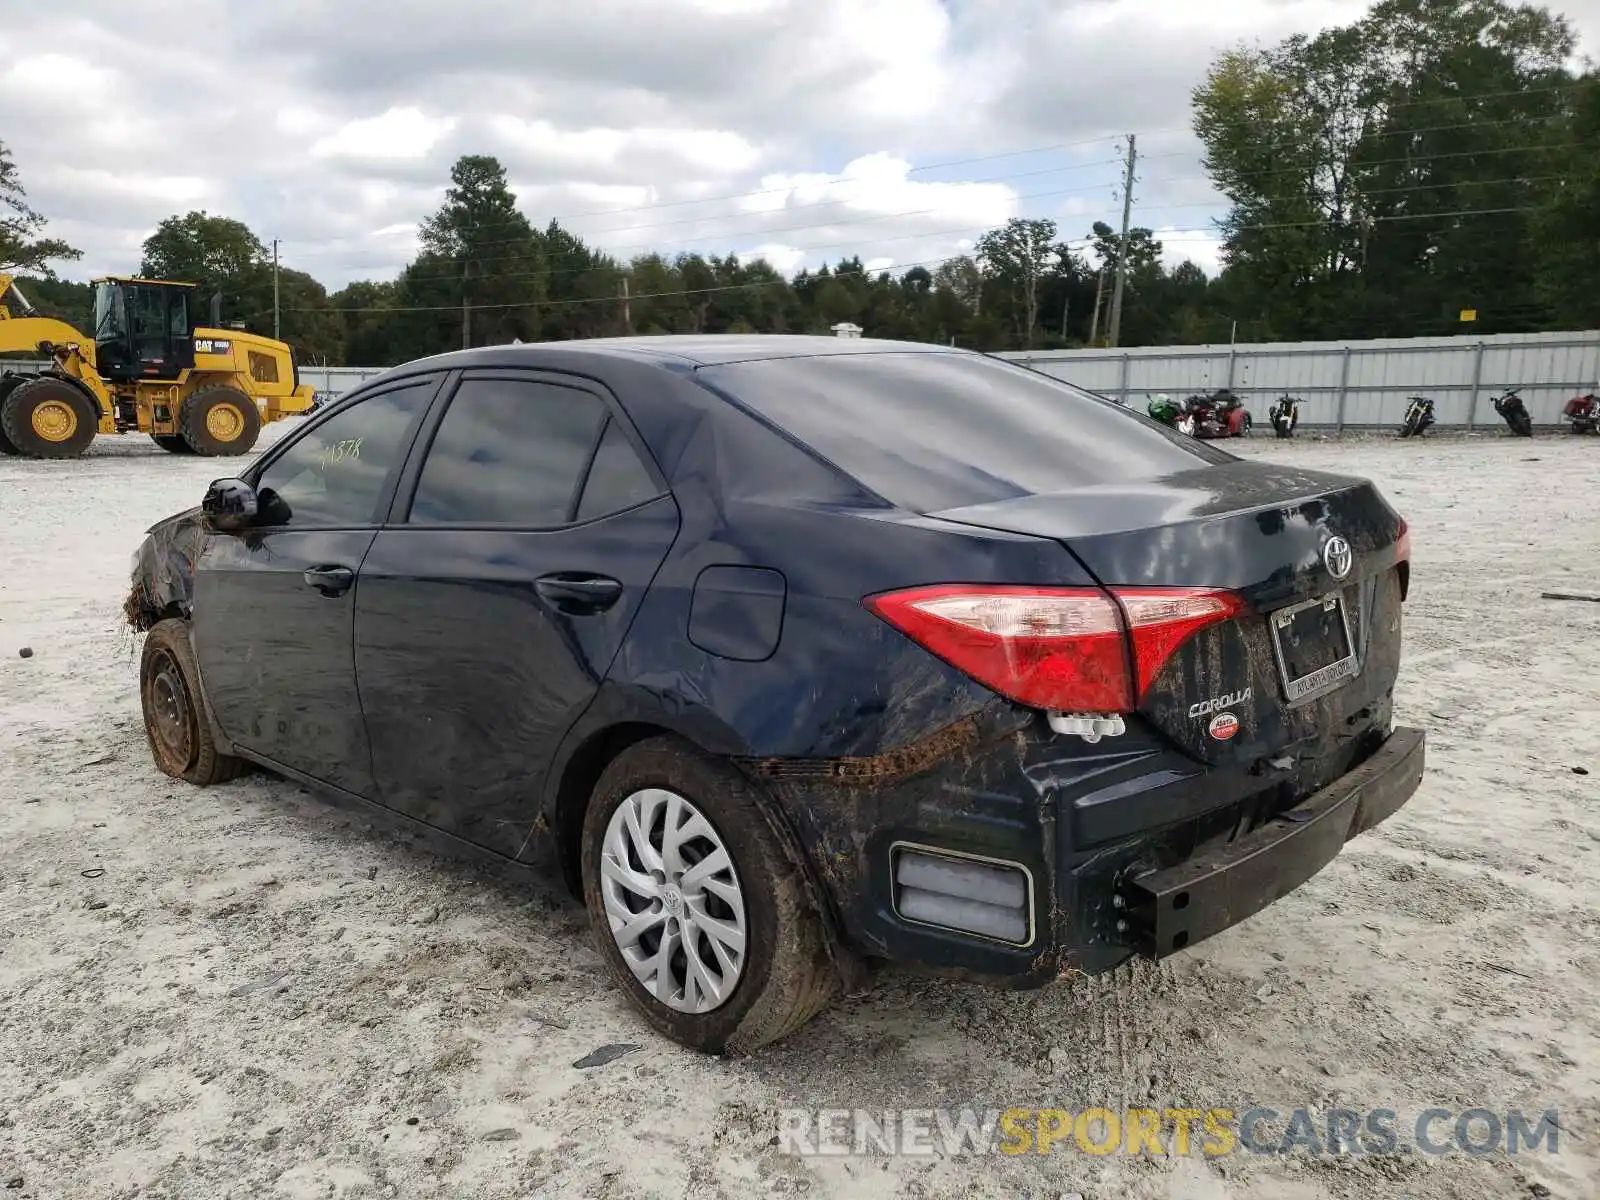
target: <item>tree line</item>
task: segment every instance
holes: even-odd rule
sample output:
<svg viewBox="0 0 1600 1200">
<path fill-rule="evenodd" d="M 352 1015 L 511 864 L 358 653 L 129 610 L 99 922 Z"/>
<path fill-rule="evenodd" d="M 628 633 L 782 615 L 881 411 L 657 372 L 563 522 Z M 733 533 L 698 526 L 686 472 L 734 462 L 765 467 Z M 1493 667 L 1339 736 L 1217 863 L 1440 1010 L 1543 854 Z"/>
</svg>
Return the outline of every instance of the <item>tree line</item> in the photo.
<svg viewBox="0 0 1600 1200">
<path fill-rule="evenodd" d="M 1571 70 L 1576 34 L 1561 15 L 1500 0 L 1382 0 L 1354 24 L 1220 55 L 1193 92 L 1193 121 L 1207 174 L 1229 203 L 1219 227 L 1223 269 L 1212 277 L 1191 262 L 1168 268 L 1157 233 L 1136 225 L 1125 242 L 1099 222 L 1073 245 L 1048 218 L 1016 218 L 982 235 L 971 254 L 887 271 L 868 271 L 858 256 L 787 277 L 764 260 L 696 253 L 615 257 L 551 220 L 539 226 L 523 212 L 497 159 L 471 154 L 455 162 L 442 206 L 421 223 L 418 254 L 394 279 L 355 281 L 333 292 L 288 264 L 277 270 L 280 330 L 305 363 L 383 365 L 463 346 L 637 333 L 826 331 L 848 321 L 875 335 L 993 350 L 1070 347 L 1106 343 L 1114 267 L 1127 256 L 1120 345 L 1378 337 L 1587 328 L 1600 323 L 1600 74 Z M 221 297 L 224 316 L 260 333 L 273 332 L 273 270 L 268 246 L 242 222 L 203 211 L 166 218 L 144 243 L 140 274 L 192 280 Z M 32 299 L 83 328 L 91 301 L 88 285 L 57 279 L 49 266 L 78 252 L 43 236 L 43 218 L 27 207 L 14 166 L 0 146 L 0 266 L 28 271 Z"/>
</svg>

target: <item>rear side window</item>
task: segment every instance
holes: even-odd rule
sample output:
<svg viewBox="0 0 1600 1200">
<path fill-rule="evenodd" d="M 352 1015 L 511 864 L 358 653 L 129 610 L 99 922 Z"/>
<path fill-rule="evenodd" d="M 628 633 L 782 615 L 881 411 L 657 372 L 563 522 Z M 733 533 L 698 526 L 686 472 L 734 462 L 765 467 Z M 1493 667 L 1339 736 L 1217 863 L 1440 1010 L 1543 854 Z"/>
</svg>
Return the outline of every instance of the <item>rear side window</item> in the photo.
<svg viewBox="0 0 1600 1200">
<path fill-rule="evenodd" d="M 888 352 L 771 359 L 702 368 L 699 378 L 729 393 L 895 505 L 919 512 L 937 512 L 956 507 L 1161 475 L 1231 460 L 1230 456 L 1110 402 L 1087 395 L 1068 384 L 994 358 L 944 353 Z"/>
<path fill-rule="evenodd" d="M 621 428 L 612 420 L 607 424 L 587 477 L 577 515 L 579 521 L 590 520 L 629 508 L 655 497 L 660 492 Z"/>
<path fill-rule="evenodd" d="M 419 478 L 409 516 L 410 524 L 475 523 L 545 528 L 569 523 L 580 482 L 607 414 L 600 399 L 587 391 L 527 380 L 469 379 L 461 383 L 433 439 Z"/>
</svg>

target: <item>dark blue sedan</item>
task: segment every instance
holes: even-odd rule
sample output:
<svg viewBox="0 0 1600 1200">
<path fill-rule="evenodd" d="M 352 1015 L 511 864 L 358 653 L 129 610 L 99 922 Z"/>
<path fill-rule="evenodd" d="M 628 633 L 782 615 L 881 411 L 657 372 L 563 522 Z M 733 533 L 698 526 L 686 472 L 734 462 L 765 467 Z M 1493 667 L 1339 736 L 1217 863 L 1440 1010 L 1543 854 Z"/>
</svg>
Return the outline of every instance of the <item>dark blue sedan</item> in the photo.
<svg viewBox="0 0 1600 1200">
<path fill-rule="evenodd" d="M 748 1050 L 787 1034 L 884 961 L 1020 988 L 1180 950 L 1255 913 L 1308 878 L 1414 792 L 1423 770 L 1424 733 L 1391 722 L 1411 559 L 1405 522 L 1367 480 L 1242 460 L 1041 373 L 980 354 L 920 344 L 810 337 L 684 336 L 501 346 L 422 359 L 377 376 L 309 418 L 237 478 L 215 481 L 199 507 L 154 527 L 137 557 L 127 615 L 145 637 L 140 691 L 157 767 L 196 784 L 217 784 L 254 765 L 562 874 L 584 901 L 615 978 L 658 1030 L 711 1052 Z"/>
</svg>

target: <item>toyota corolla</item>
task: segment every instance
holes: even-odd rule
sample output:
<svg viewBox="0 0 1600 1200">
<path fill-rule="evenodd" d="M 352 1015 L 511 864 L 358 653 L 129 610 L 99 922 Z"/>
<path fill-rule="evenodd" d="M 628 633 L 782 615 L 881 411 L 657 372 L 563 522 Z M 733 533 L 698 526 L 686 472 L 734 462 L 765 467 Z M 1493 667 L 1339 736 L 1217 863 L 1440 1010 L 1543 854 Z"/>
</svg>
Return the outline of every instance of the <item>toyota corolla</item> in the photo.
<svg viewBox="0 0 1600 1200">
<path fill-rule="evenodd" d="M 450 353 L 393 369 L 330 404 L 189 510 L 153 528 L 136 556 L 127 616 L 145 636 L 139 685 L 155 765 L 194 784 L 217 784 L 253 765 L 562 875 L 583 903 L 618 984 L 656 1028 L 688 1047 L 743 1052 L 787 1034 L 883 962 L 1019 988 L 1180 951 L 1253 915 L 1305 881 L 1415 792 L 1424 767 L 1424 732 L 1391 721 L 1411 560 L 1407 524 L 1369 480 L 1244 460 L 1044 374 L 985 355 L 921 344 L 808 337 L 682 336 L 505 346 Z"/>
</svg>

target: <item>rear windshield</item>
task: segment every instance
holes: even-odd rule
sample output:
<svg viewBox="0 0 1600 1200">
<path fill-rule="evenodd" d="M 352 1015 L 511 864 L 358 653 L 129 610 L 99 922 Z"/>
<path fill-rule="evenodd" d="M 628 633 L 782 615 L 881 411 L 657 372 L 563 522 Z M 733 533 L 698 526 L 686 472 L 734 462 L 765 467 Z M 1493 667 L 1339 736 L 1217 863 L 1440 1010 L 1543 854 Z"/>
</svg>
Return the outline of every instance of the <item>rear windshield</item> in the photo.
<svg viewBox="0 0 1600 1200">
<path fill-rule="evenodd" d="M 771 359 L 703 368 L 698 375 L 812 448 L 891 503 L 923 514 L 968 505 L 1168 474 L 1232 458 L 1150 419 L 1032 370 L 981 355 L 888 352 Z"/>
</svg>

